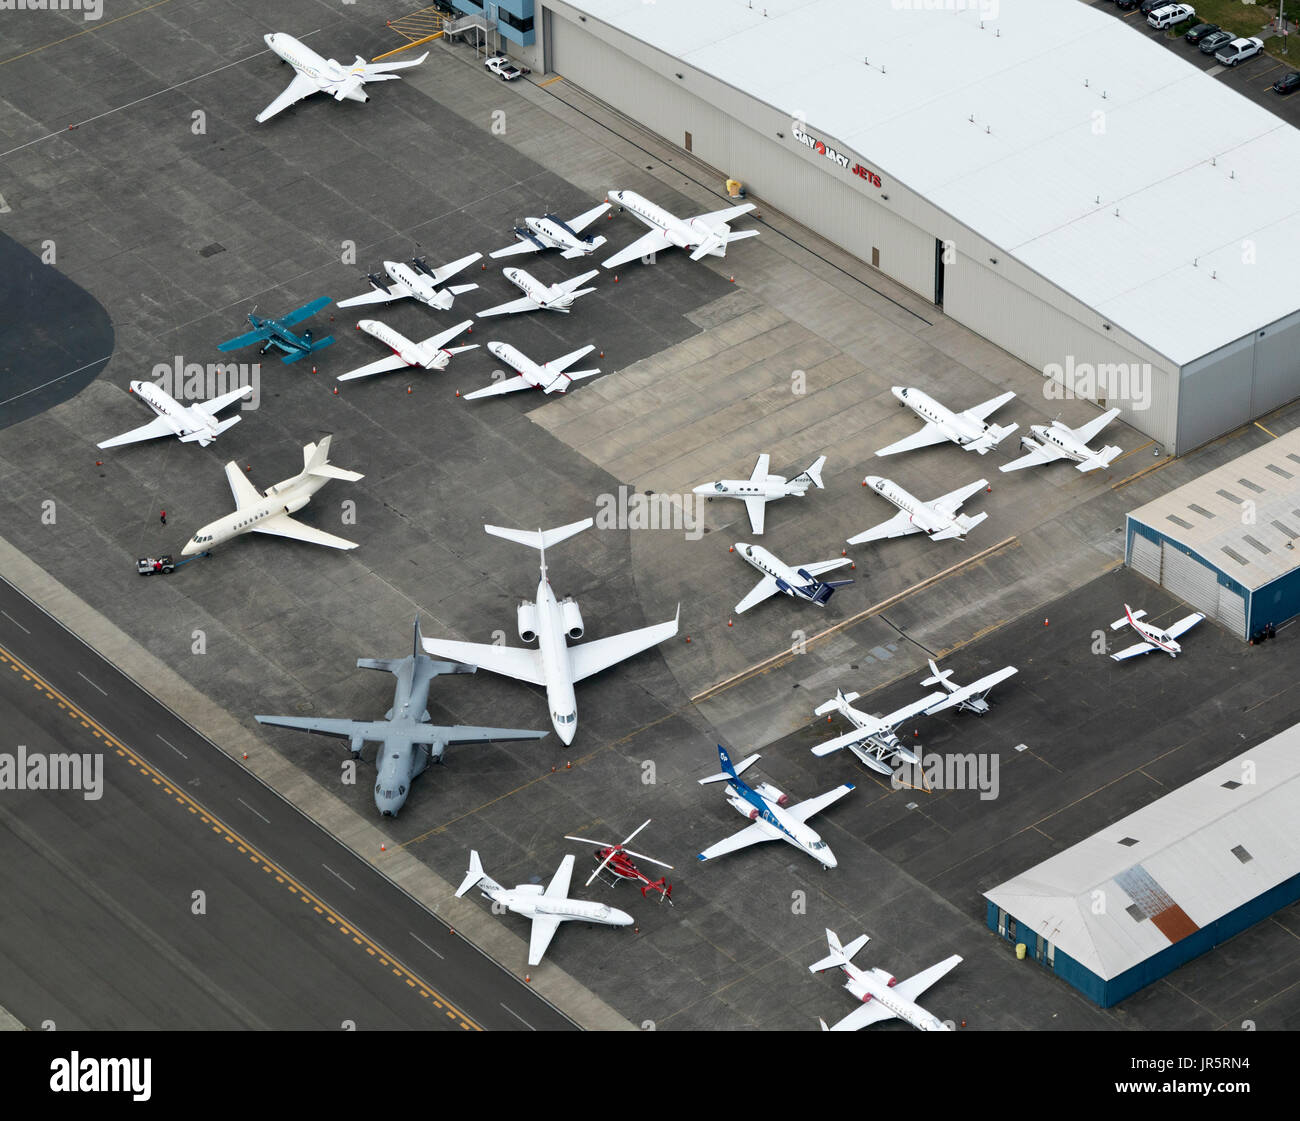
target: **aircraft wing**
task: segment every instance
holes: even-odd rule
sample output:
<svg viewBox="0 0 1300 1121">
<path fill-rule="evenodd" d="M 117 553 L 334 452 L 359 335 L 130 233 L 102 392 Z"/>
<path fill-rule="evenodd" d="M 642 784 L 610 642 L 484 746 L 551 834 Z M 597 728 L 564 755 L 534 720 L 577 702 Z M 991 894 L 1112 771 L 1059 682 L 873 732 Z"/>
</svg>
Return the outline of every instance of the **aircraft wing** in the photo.
<svg viewBox="0 0 1300 1121">
<path fill-rule="evenodd" d="M 385 731 L 392 731 L 392 725 L 387 722 L 363 722 L 344 719 L 258 715 L 254 717 L 259 724 L 282 727 L 340 738 L 349 739 L 356 735 L 361 735 L 363 739 L 383 739 Z"/>
<path fill-rule="evenodd" d="M 890 713 L 881 718 L 881 725 L 890 728 L 894 728 L 905 721 L 919 715 L 938 711 L 947 706 L 937 703 L 949 699 L 950 695 L 939 691 L 934 691 L 914 702 Z"/>
<path fill-rule="evenodd" d="M 992 414 L 1015 397 L 1015 393 L 1010 391 L 964 411 L 964 415 L 974 420 L 982 423 Z"/>
<path fill-rule="evenodd" d="M 378 80 L 375 76 L 385 74 L 392 71 L 418 66 L 425 61 L 428 56 L 427 51 L 418 58 L 404 61 L 373 63 L 364 66 L 363 78 L 367 81 Z"/>
<path fill-rule="evenodd" d="M 882 523 L 848 539 L 848 544 L 857 544 L 919 532 L 920 528 L 912 522 L 908 513 L 900 510 L 896 515 Z"/>
<path fill-rule="evenodd" d="M 1031 441 L 1031 449 L 1024 455 L 1010 462 L 999 467 L 1000 472 L 1008 472 L 1049 463 L 1063 458 L 1063 454 L 1055 446 L 1040 444 L 1035 441 Z"/>
<path fill-rule="evenodd" d="M 875 456 L 884 456 L 935 445 L 945 442 L 949 439 L 937 425 L 927 422 L 918 432 L 877 451 Z"/>
<path fill-rule="evenodd" d="M 801 802 L 789 808 L 788 812 L 802 822 L 806 822 L 811 818 L 853 790 L 855 785 L 846 783 L 826 793 Z"/>
<path fill-rule="evenodd" d="M 760 603 L 765 601 L 777 593 L 779 589 L 775 578 L 769 575 L 764 575 L 757 584 L 734 608 L 735 614 L 741 614 Z"/>
<path fill-rule="evenodd" d="M 425 639 L 421 641 L 426 652 L 437 657 L 474 665 L 488 671 L 538 685 L 546 684 L 538 651 L 525 648 L 472 643 L 450 640 Z"/>
<path fill-rule="evenodd" d="M 338 376 L 337 381 L 347 381 L 405 368 L 407 364 L 400 355 L 394 354 Z"/>
<path fill-rule="evenodd" d="M 569 891 L 575 858 L 572 854 L 568 854 L 564 858 L 544 892 L 544 896 L 555 899 L 566 899 Z"/>
<path fill-rule="evenodd" d="M 942 701 L 934 706 L 923 710 L 928 716 L 958 705 L 974 697 L 980 696 L 988 692 L 997 684 L 1018 673 L 1017 667 L 1007 666 L 955 690 L 951 693 L 938 695 L 943 697 Z"/>
<path fill-rule="evenodd" d="M 591 270 L 565 281 L 560 284 L 561 290 L 565 293 L 572 293 L 587 281 L 599 274 L 599 270 Z"/>
<path fill-rule="evenodd" d="M 229 461 L 225 466 L 225 472 L 238 510 L 247 506 L 259 502 L 262 496 L 238 467 L 236 461 Z"/>
<path fill-rule="evenodd" d="M 915 1001 L 925 992 L 964 959 L 959 955 L 953 955 L 943 961 L 905 980 L 898 982 L 893 988 L 894 992 L 911 1001 Z"/>
<path fill-rule="evenodd" d="M 751 524 L 752 531 L 756 536 L 764 533 L 766 499 L 762 498 L 748 497 L 744 501 Z"/>
<path fill-rule="evenodd" d="M 477 316 L 481 318 L 499 315 L 521 313 L 540 309 L 541 305 L 529 297 L 525 296 L 491 308 L 478 312 Z"/>
<path fill-rule="evenodd" d="M 441 349 L 449 342 L 472 325 L 472 320 L 465 320 L 439 333 L 424 340 L 419 345 L 432 349 Z M 472 346 L 463 349 L 474 349 L 478 344 Z"/>
<path fill-rule="evenodd" d="M 712 859 L 766 841 L 774 839 L 757 824 L 753 823 L 738 832 L 697 854 L 697 858 L 702 861 Z"/>
<path fill-rule="evenodd" d="M 480 399 L 488 396 L 501 395 L 535 387 L 532 382 L 520 375 L 515 377 L 499 380 L 482 389 L 463 395 L 463 399 L 468 400 Z"/>
<path fill-rule="evenodd" d="M 829 1028 L 830 1031 L 856 1031 L 871 1025 L 895 1017 L 893 1013 L 878 1001 L 870 1001 L 860 1005 L 859 1007 Z"/>
<path fill-rule="evenodd" d="M 539 251 L 547 247 L 538 240 L 529 237 L 520 239 L 511 245 L 489 254 L 490 258 L 497 259 L 508 256 Z"/>
<path fill-rule="evenodd" d="M 279 95 L 255 118 L 258 123 L 263 123 L 298 102 L 315 93 L 320 92 L 321 88 L 317 81 L 300 73 L 295 73 L 294 77 L 287 88 Z"/>
<path fill-rule="evenodd" d="M 1143 641 L 1111 655 L 1112 660 L 1120 661 L 1149 652 L 1156 649 L 1155 645 L 1149 642 Z"/>
<path fill-rule="evenodd" d="M 625 633 L 591 641 L 569 649 L 572 682 L 576 683 L 639 653 L 675 635 L 678 630 L 679 618 Z"/>
<path fill-rule="evenodd" d="M 743 214 L 755 209 L 755 203 L 745 203 L 733 207 L 696 216 L 692 221 L 700 221 L 712 227 L 717 223 L 728 223 Z"/>
<path fill-rule="evenodd" d="M 1074 437 L 1086 445 L 1101 432 L 1120 412 L 1120 408 L 1113 408 L 1074 430 L 1073 430 Z"/>
<path fill-rule="evenodd" d="M 216 348 L 220 351 L 228 351 L 241 348 L 267 339 L 271 333 L 268 329 L 260 328 L 218 344 Z"/>
<path fill-rule="evenodd" d="M 390 292 L 375 288 L 361 295 L 338 302 L 338 308 L 346 308 L 376 303 L 385 303 L 408 297 L 408 293 L 404 291 Z"/>
<path fill-rule="evenodd" d="M 252 395 L 252 385 L 246 385 L 222 395 L 205 401 L 196 402 L 193 407 L 208 415 L 212 416 L 234 402 Z"/>
<path fill-rule="evenodd" d="M 766 482 L 770 464 L 770 454 L 766 453 L 762 453 L 758 457 L 755 467 L 750 478 L 750 482 L 761 483 Z"/>
<path fill-rule="evenodd" d="M 164 416 L 158 416 L 154 420 L 120 435 L 96 444 L 98 448 L 104 449 L 166 436 L 177 435 L 177 430 Z"/>
<path fill-rule="evenodd" d="M 349 550 L 358 547 L 356 543 L 314 528 L 297 521 L 286 514 L 279 514 L 258 523 L 254 528 L 255 532 L 278 536 L 343 550 Z"/>
<path fill-rule="evenodd" d="M 604 268 L 612 268 L 653 253 L 673 247 L 675 243 L 658 230 L 649 232 L 636 240 L 622 250 L 602 262 Z"/>
<path fill-rule="evenodd" d="M 593 343 L 552 361 L 545 363 L 545 367 L 551 371 L 559 373 L 565 372 L 575 363 L 595 348 Z"/>
<path fill-rule="evenodd" d="M 609 209 L 611 205 L 608 201 L 603 203 L 565 223 L 572 232 L 579 233 Z"/>
<path fill-rule="evenodd" d="M 794 567 L 804 570 L 810 575 L 816 577 L 826 572 L 831 571 L 852 563 L 852 558 L 843 557 L 832 560 L 808 563 Z"/>
<path fill-rule="evenodd" d="M 316 314 L 332 302 L 332 297 L 321 297 L 289 313 L 278 322 L 285 326 L 291 326 Z"/>
<path fill-rule="evenodd" d="M 530 935 L 528 961 L 530 966 L 536 966 L 540 964 L 542 959 L 562 921 L 558 916 L 548 915 L 537 915 L 533 917 Z"/>
<path fill-rule="evenodd" d="M 482 257 L 482 253 L 477 252 L 454 261 L 432 271 L 432 280 L 435 285 L 440 285 Z"/>
<path fill-rule="evenodd" d="M 980 479 L 963 487 L 939 497 L 930 503 L 932 507 L 950 516 L 956 513 L 967 499 L 988 485 L 986 479 Z"/>
<path fill-rule="evenodd" d="M 1175 639 L 1200 622 L 1206 617 L 1200 613 L 1194 613 L 1181 619 L 1170 626 L 1166 632 L 1170 637 Z"/>
</svg>

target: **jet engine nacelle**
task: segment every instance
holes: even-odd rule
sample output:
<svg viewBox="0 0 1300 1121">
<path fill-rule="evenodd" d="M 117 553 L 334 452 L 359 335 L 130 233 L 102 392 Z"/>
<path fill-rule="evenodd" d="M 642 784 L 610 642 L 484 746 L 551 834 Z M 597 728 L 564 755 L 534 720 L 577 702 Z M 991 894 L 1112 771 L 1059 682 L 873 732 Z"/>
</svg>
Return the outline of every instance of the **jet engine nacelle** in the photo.
<svg viewBox="0 0 1300 1121">
<path fill-rule="evenodd" d="M 883 969 L 876 967 L 871 970 L 873 975 L 888 987 L 892 987 L 897 983 L 897 979 L 892 975 Z"/>
<path fill-rule="evenodd" d="M 517 611 L 517 627 L 520 638 L 526 642 L 533 642 L 538 637 L 538 620 L 536 604 L 532 602 L 524 602 L 519 604 Z"/>
<path fill-rule="evenodd" d="M 755 788 L 757 793 L 773 802 L 778 806 L 782 808 L 788 807 L 791 801 L 790 797 L 774 786 L 765 782 Z"/>
<path fill-rule="evenodd" d="M 292 499 L 284 504 L 285 513 L 292 514 L 300 510 L 308 504 L 309 500 L 309 496 L 303 496 Z"/>
<path fill-rule="evenodd" d="M 569 638 L 573 640 L 581 639 L 585 630 L 578 604 L 571 598 L 567 598 L 560 602 L 562 624 Z"/>
</svg>

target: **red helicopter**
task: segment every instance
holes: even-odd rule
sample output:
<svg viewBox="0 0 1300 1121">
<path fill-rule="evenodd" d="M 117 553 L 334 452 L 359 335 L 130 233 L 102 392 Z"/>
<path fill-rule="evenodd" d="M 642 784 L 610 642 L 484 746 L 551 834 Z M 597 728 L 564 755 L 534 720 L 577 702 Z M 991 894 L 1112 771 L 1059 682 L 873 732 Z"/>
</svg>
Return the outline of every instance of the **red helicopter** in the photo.
<svg viewBox="0 0 1300 1121">
<path fill-rule="evenodd" d="M 644 897 L 651 889 L 659 893 L 659 902 L 667 901 L 672 906 L 671 893 L 672 887 L 664 877 L 652 882 L 633 862 L 630 857 L 645 860 L 671 870 L 673 866 L 640 853 L 629 850 L 624 846 L 649 824 L 652 819 L 648 819 L 622 842 L 617 844 L 568 835 L 565 839 L 600 846 L 594 851 L 599 865 L 586 882 L 587 887 L 608 867 L 611 873 L 619 879 L 639 881 L 642 885 L 641 892 Z M 610 883 L 616 886 L 617 879 Z"/>
</svg>

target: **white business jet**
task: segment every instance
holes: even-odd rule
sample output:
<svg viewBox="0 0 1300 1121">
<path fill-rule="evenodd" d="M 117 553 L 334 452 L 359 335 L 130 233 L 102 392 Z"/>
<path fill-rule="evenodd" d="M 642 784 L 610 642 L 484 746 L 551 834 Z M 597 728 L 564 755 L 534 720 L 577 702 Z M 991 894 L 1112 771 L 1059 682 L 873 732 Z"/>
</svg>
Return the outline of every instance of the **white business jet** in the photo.
<svg viewBox="0 0 1300 1121">
<path fill-rule="evenodd" d="M 477 851 L 471 850 L 470 868 L 455 895 L 459 898 L 477 885 L 484 897 L 532 921 L 529 944 L 528 963 L 531 967 L 539 965 L 561 922 L 574 921 L 611 926 L 630 926 L 635 921 L 627 913 L 602 903 L 567 898 L 575 859 L 571 854 L 565 856 L 552 879 L 544 890 L 539 884 L 521 884 L 512 889 L 503 888 L 484 872 Z"/>
<path fill-rule="evenodd" d="M 372 286 L 371 291 L 339 302 L 338 307 L 343 308 L 378 303 L 386 303 L 405 298 L 412 298 L 436 310 L 450 310 L 456 296 L 478 288 L 476 283 L 438 288 L 442 284 L 481 257 L 482 253 L 474 253 L 436 269 L 430 269 L 424 257 L 413 258 L 410 263 L 385 261 L 384 268 L 389 280 L 375 273 L 366 274 Z"/>
<path fill-rule="evenodd" d="M 919 389 L 895 386 L 890 391 L 901 405 L 909 408 L 926 423 L 918 432 L 876 452 L 879 457 L 951 441 L 966 450 L 984 454 L 1018 429 L 1018 423 L 1003 427 L 988 424 L 985 419 L 1016 396 L 1015 392 L 1009 392 L 956 414 Z"/>
<path fill-rule="evenodd" d="M 1074 430 L 1056 420 L 1049 426 L 1031 425 L 1030 430 L 1036 439 L 1026 436 L 1021 438 L 1021 447 L 1027 450 L 1027 454 L 999 468 L 1003 473 L 1066 459 L 1074 461 L 1076 470 L 1084 473 L 1105 468 L 1123 451 L 1119 446 L 1106 446 L 1096 452 L 1087 446 L 1121 411 L 1117 408 L 1113 408 Z"/>
<path fill-rule="evenodd" d="M 104 449 L 166 436 L 176 436 L 183 442 L 197 443 L 206 447 L 220 434 L 242 420 L 239 414 L 218 422 L 215 414 L 235 401 L 252 396 L 253 386 L 247 385 L 212 399 L 185 406 L 153 382 L 130 381 L 130 392 L 142 400 L 157 414 L 154 420 L 120 435 L 96 444 L 98 448 Z"/>
<path fill-rule="evenodd" d="M 393 350 L 392 355 L 338 376 L 337 381 L 353 380 L 409 367 L 418 367 L 430 370 L 444 370 L 454 355 L 476 348 L 478 344 L 449 348 L 445 345 L 472 325 L 472 320 L 466 320 L 447 330 L 420 342 L 414 342 L 383 323 L 373 320 L 360 320 L 357 327 Z"/>
<path fill-rule="evenodd" d="M 553 213 L 540 217 L 527 217 L 523 219 L 523 226 L 514 228 L 517 243 L 489 254 L 492 259 L 555 248 L 562 250 L 561 257 L 568 259 L 588 255 L 607 242 L 604 236 L 582 237 L 581 232 L 610 208 L 611 204 L 607 201 L 589 211 L 566 222 Z"/>
<path fill-rule="evenodd" d="M 427 57 L 427 52 L 414 60 L 383 63 L 367 63 L 359 54 L 352 65 L 346 67 L 332 59 L 326 59 L 292 36 L 284 33 L 270 33 L 263 37 L 271 51 L 293 67 L 295 75 L 287 88 L 256 116 L 257 123 L 263 123 L 294 104 L 318 92 L 326 92 L 338 101 L 347 100 L 366 102 L 369 98 L 362 88 L 365 83 L 400 79 L 393 71 L 420 65 Z"/>
<path fill-rule="evenodd" d="M 1164 630 L 1140 621 L 1147 615 L 1144 610 L 1132 611 L 1129 605 L 1125 604 L 1125 616 L 1109 625 L 1113 631 L 1129 625 L 1142 637 L 1143 641 L 1110 655 L 1113 660 L 1119 661 L 1160 649 L 1175 658 L 1181 651 L 1181 645 L 1175 640 L 1206 617 L 1198 612 L 1184 617 Z"/>
<path fill-rule="evenodd" d="M 571 279 L 548 286 L 539 281 L 523 268 L 505 268 L 502 274 L 525 294 L 521 298 L 478 312 L 478 317 L 514 314 L 538 310 L 548 310 L 567 314 L 576 299 L 597 289 L 593 287 L 581 287 L 586 281 L 598 275 L 599 270 L 592 270 Z"/>
<path fill-rule="evenodd" d="M 555 732 L 566 745 L 572 742 L 578 726 L 574 685 L 677 634 L 680 610 L 674 620 L 607 637 L 570 648 L 566 641 L 581 639 L 586 629 L 577 603 L 571 596 L 557 601 L 548 579 L 545 550 L 594 525 L 592 518 L 550 530 L 524 531 L 485 525 L 487 533 L 540 550 L 540 577 L 535 601 L 524 601 L 517 607 L 517 630 L 525 643 L 538 642 L 537 649 L 424 638 L 424 649 L 433 656 L 474 664 L 484 670 L 545 687 Z"/>
<path fill-rule="evenodd" d="M 791 495 L 803 497 L 811 485 L 824 490 L 821 472 L 827 457 L 821 456 L 801 474 L 788 480 L 784 476 L 767 474 L 771 457 L 766 453 L 760 454 L 751 477 L 746 480 L 720 480 L 695 487 L 692 493 L 708 497 L 711 501 L 715 497 L 737 498 L 744 501 L 754 535 L 760 535 L 764 533 L 765 509 L 767 502 Z"/>
<path fill-rule="evenodd" d="M 464 400 L 472 400 L 539 387 L 546 394 L 566 392 L 575 380 L 596 376 L 601 372 L 599 368 L 568 372 L 570 366 L 596 348 L 593 343 L 559 358 L 539 365 L 510 344 L 490 340 L 486 345 L 490 353 L 517 371 L 519 376 L 494 381 L 490 386 L 464 395 Z"/>
<path fill-rule="evenodd" d="M 264 495 L 258 492 L 233 460 L 225 464 L 225 470 L 237 507 L 236 511 L 199 529 L 181 552 L 187 556 L 203 552 L 245 533 L 255 532 L 285 537 L 338 549 L 350 550 L 357 547 L 356 543 L 297 522 L 290 515 L 307 505 L 313 495 L 331 479 L 357 481 L 364 478 L 363 474 L 329 465 L 328 454 L 332 437 L 327 435 L 318 444 L 310 442 L 303 447 L 304 468 L 302 472 L 267 489 Z"/>
<path fill-rule="evenodd" d="M 751 821 L 750 825 L 698 854 L 698 860 L 705 861 L 764 841 L 783 840 L 811 856 L 827 869 L 837 867 L 837 861 L 829 846 L 806 822 L 854 789 L 854 784 L 847 783 L 817 797 L 792 805 L 790 797 L 771 784 L 763 783 L 752 789 L 738 777 L 761 756 L 754 754 L 734 766 L 724 746 L 717 745 L 723 772 L 698 780 L 701 785 L 717 782 L 727 782 L 727 801 L 737 812 Z"/>
<path fill-rule="evenodd" d="M 896 1017 L 922 1031 L 949 1031 L 951 1027 L 915 1003 L 919 997 L 964 959 L 959 955 L 954 955 L 910 978 L 900 981 L 882 969 L 863 970 L 853 965 L 851 959 L 870 939 L 864 934 L 843 947 L 834 931 L 826 929 L 829 955 L 808 968 L 815 974 L 836 967 L 842 969 L 847 978 L 844 986 L 862 1005 L 828 1029 L 825 1021 L 819 1021 L 823 1031 L 856 1031 L 871 1024 Z"/>
<path fill-rule="evenodd" d="M 741 614 L 779 592 L 824 607 L 836 588 L 854 583 L 853 579 L 825 582 L 816 579 L 819 575 L 852 563 L 852 558 L 845 557 L 791 567 L 761 546 L 737 542 L 732 549 L 749 564 L 763 573 L 762 579 L 734 608 L 735 614 Z"/>
<path fill-rule="evenodd" d="M 611 190 L 608 197 L 649 227 L 651 231 L 601 263 L 606 269 L 674 247 L 690 250 L 691 259 L 697 261 L 708 255 L 725 256 L 727 245 L 733 241 L 758 235 L 757 229 L 733 233 L 728 224 L 733 219 L 754 209 L 753 202 L 685 219 L 679 218 L 631 190 Z"/>
<path fill-rule="evenodd" d="M 857 544 L 925 531 L 932 541 L 963 539 L 969 531 L 988 517 L 987 511 L 970 517 L 956 513 L 968 498 L 987 486 L 987 480 L 981 479 L 927 503 L 913 496 L 890 479 L 868 475 L 863 483 L 897 507 L 900 513 L 882 523 L 848 539 L 848 544 Z"/>
</svg>

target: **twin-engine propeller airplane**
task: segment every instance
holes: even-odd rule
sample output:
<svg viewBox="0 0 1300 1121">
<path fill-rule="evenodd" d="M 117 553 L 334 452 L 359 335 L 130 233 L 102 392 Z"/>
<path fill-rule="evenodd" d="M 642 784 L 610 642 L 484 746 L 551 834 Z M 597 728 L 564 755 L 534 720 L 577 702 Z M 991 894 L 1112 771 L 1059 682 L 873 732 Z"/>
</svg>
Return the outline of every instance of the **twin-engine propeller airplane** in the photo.
<svg viewBox="0 0 1300 1121">
<path fill-rule="evenodd" d="M 1121 411 L 1117 408 L 1113 408 L 1076 429 L 1071 429 L 1058 419 L 1048 426 L 1031 425 L 1030 429 L 1036 440 L 1026 436 L 1021 438 L 1021 445 L 1028 454 L 998 468 L 1003 473 L 1065 459 L 1074 461 L 1075 469 L 1083 473 L 1106 468 L 1123 450 L 1117 446 L 1106 446 L 1096 452 L 1087 446 Z"/>
<path fill-rule="evenodd" d="M 383 265 L 388 279 L 376 273 L 365 274 L 372 287 L 370 291 L 339 302 L 340 309 L 377 303 L 387 303 L 406 298 L 414 299 L 436 310 L 450 310 L 457 295 L 479 288 L 476 283 L 439 288 L 442 284 L 481 257 L 482 253 L 474 253 L 438 268 L 430 268 L 425 257 L 413 257 L 410 262 L 385 261 Z"/>
<path fill-rule="evenodd" d="M 582 231 L 610 208 L 611 204 L 607 201 L 566 222 L 554 214 L 523 218 L 523 226 L 515 227 L 513 232 L 518 240 L 514 244 L 490 254 L 493 259 L 556 248 L 562 250 L 561 256 L 568 260 L 589 254 L 607 242 L 603 236 L 581 237 Z"/>
</svg>

